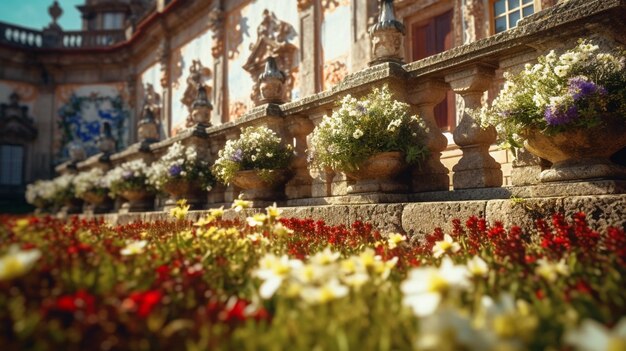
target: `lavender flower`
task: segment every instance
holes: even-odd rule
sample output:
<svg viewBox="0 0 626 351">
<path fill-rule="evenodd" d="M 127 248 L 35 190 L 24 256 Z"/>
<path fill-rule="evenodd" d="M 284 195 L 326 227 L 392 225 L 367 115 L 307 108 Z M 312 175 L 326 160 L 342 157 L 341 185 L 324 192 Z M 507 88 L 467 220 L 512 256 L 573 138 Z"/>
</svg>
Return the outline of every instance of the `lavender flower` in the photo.
<svg viewBox="0 0 626 351">
<path fill-rule="evenodd" d="M 356 106 L 356 110 L 360 112 L 363 115 L 367 114 L 368 110 L 366 107 L 361 104 L 357 103 Z"/>
<path fill-rule="evenodd" d="M 134 173 L 131 171 L 126 170 L 126 171 L 123 172 L 122 177 L 125 180 L 129 180 L 134 177 Z"/>
<path fill-rule="evenodd" d="M 241 149 L 237 149 L 233 155 L 232 154 L 231 160 L 235 162 L 241 162 L 243 159 L 243 152 Z"/>
<path fill-rule="evenodd" d="M 182 170 L 181 166 L 175 164 L 171 166 L 168 171 L 170 176 L 172 177 L 176 177 L 180 175 L 182 171 Z"/>
<path fill-rule="evenodd" d="M 557 126 L 566 124 L 570 123 L 578 118 L 578 110 L 576 106 L 572 105 L 568 107 L 562 106 L 557 106 L 551 105 L 546 108 L 544 113 L 544 117 L 547 122 L 549 126 Z"/>
<path fill-rule="evenodd" d="M 569 79 L 568 83 L 568 87 L 569 93 L 573 95 L 574 100 L 577 100 L 585 98 L 595 94 L 603 95 L 606 94 L 606 89 L 603 87 L 593 82 L 588 80 L 584 77 L 578 76 Z"/>
</svg>

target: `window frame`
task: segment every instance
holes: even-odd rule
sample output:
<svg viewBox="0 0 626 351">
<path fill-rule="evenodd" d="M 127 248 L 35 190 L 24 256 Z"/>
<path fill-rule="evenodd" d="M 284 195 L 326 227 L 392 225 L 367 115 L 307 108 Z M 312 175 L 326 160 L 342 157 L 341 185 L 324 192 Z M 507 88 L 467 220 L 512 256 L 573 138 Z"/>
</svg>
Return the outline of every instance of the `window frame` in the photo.
<svg viewBox="0 0 626 351">
<path fill-rule="evenodd" d="M 496 19 L 494 7 L 495 3 L 500 0 L 489 0 L 489 5 L 490 27 L 490 32 L 492 36 L 496 34 L 495 21 Z M 534 11 L 533 14 L 538 12 L 542 10 L 541 5 L 541 0 L 533 0 L 532 3 L 534 7 Z M 504 16 L 507 22 L 507 29 L 499 33 L 505 32 L 511 29 L 517 27 L 510 27 L 508 22 L 508 18 L 509 14 L 516 11 L 509 11 L 505 8 Z M 524 18 L 523 13 L 523 8 L 531 4 L 526 4 L 526 6 L 523 6 L 523 0 L 519 0 L 520 5 L 516 10 L 521 12 L 520 20 Z M 505 0 L 505 3 L 509 1 Z"/>
<path fill-rule="evenodd" d="M 2 147 L 7 146 L 20 147 L 22 151 L 21 164 L 21 176 L 19 179 L 19 183 L 15 184 L 5 183 L 2 182 L 2 177 L 0 177 L 0 186 L 5 187 L 10 187 L 15 186 L 20 187 L 25 184 L 26 160 L 27 153 L 27 149 L 26 145 L 18 143 L 0 143 L 0 166 L 2 166 Z"/>
</svg>

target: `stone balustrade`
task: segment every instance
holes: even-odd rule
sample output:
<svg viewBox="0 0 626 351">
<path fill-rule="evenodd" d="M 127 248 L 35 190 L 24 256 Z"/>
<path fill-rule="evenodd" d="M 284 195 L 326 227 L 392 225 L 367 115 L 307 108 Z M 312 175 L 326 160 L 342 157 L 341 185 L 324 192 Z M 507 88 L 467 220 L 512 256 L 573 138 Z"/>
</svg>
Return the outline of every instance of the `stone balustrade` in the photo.
<svg viewBox="0 0 626 351">
<path fill-rule="evenodd" d="M 406 65 L 395 61 L 379 62 L 361 71 L 352 73 L 332 89 L 282 104 L 266 104 L 255 107 L 235 121 L 205 128 L 196 126 L 168 139 L 147 146 L 137 143 L 109 158 L 112 165 L 140 158 L 150 163 L 164 153 L 168 146 L 177 141 L 196 147 L 210 163 L 216 159 L 218 152 L 228 140 L 238 137 L 241 127 L 264 125 L 274 130 L 295 148 L 296 156 L 291 165 L 292 177 L 284 189 L 284 199 L 278 203 L 284 206 L 307 206 L 333 204 L 360 204 L 434 201 L 507 199 L 511 197 L 535 197 L 622 194 L 626 187 L 623 181 L 611 181 L 583 182 L 575 187 L 554 183 L 537 184 L 532 180 L 541 169 L 541 160 L 525 155 L 513 169 L 515 184 L 504 188 L 501 166 L 488 152 L 496 138 L 495 130 L 491 128 L 484 129 L 467 114 L 463 114 L 452 136 L 463 156 L 453 168 L 452 181 L 440 158 L 447 146 L 447 140 L 436 126 L 433 110 L 449 90 L 458 93 L 466 108 L 478 108 L 493 96 L 486 92 L 498 91 L 503 70 L 515 70 L 551 49 L 575 44 L 578 38 L 597 36 L 624 43 L 626 4 L 620 0 L 585 1 L 571 0 L 548 10 L 549 16 L 541 12 L 526 19 L 516 28 Z M 332 112 L 338 100 L 347 94 L 363 96 L 372 89 L 387 84 L 398 99 L 407 102 L 425 120 L 429 131 L 425 141 L 431 153 L 422 166 L 409 170 L 400 178 L 409 190 L 401 193 L 348 194 L 347 189 L 353 183 L 342 174 L 330 171 L 310 169 L 306 159 L 307 142 L 310 134 L 324 115 Z M 219 185 L 206 194 L 202 208 L 218 207 L 233 201 L 241 191 L 234 186 Z M 77 165 L 79 170 L 100 166 L 100 158 L 93 157 Z"/>
<path fill-rule="evenodd" d="M 125 41 L 126 37 L 123 30 L 106 30 L 82 31 L 66 31 L 51 29 L 35 30 L 14 25 L 0 22 L 0 44 L 29 49 L 49 49 L 53 48 L 57 49 L 85 49 L 103 47 L 107 47 Z"/>
</svg>

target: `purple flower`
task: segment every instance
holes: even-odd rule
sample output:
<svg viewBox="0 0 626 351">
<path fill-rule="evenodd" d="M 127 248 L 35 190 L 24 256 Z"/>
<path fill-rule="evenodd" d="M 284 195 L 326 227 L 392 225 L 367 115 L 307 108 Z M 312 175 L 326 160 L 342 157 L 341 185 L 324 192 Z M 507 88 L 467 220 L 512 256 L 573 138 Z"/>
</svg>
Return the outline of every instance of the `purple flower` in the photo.
<svg viewBox="0 0 626 351">
<path fill-rule="evenodd" d="M 132 178 L 133 178 L 133 172 L 128 170 L 123 172 L 122 177 L 124 180 L 128 180 Z"/>
<path fill-rule="evenodd" d="M 243 152 L 241 149 L 237 149 L 233 155 L 232 154 L 231 160 L 237 162 L 241 162 L 243 159 Z"/>
<path fill-rule="evenodd" d="M 569 93 L 573 95 L 574 100 L 577 100 L 585 98 L 595 94 L 603 95 L 606 94 L 606 90 L 604 87 L 600 86 L 595 83 L 584 78 L 585 77 L 574 77 L 569 79 L 568 83 L 568 87 Z"/>
<path fill-rule="evenodd" d="M 557 126 L 567 124 L 577 119 L 578 117 L 578 111 L 576 106 L 572 105 L 568 107 L 562 106 L 557 106 L 551 105 L 546 108 L 544 113 L 544 117 L 547 122 L 549 126 Z"/>
<path fill-rule="evenodd" d="M 368 111 L 366 107 L 359 103 L 356 105 L 356 109 L 363 115 L 367 114 Z"/>
<path fill-rule="evenodd" d="M 182 171 L 182 170 L 181 166 L 175 164 L 171 166 L 168 171 L 170 176 L 172 177 L 176 177 L 179 176 Z"/>
</svg>

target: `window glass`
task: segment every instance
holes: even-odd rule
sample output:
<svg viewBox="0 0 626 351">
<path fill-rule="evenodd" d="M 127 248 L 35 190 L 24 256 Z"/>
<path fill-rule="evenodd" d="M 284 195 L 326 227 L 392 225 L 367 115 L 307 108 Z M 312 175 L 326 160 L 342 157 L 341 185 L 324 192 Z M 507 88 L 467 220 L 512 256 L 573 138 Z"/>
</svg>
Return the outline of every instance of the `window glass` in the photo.
<svg viewBox="0 0 626 351">
<path fill-rule="evenodd" d="M 105 13 L 103 19 L 103 29 L 108 30 L 117 29 L 121 29 L 123 26 L 123 14 L 119 13 Z"/>
<path fill-rule="evenodd" d="M 494 28 L 494 33 L 499 33 L 517 26 L 517 22 L 522 18 L 532 15 L 535 11 L 535 0 L 497 0 L 492 2 L 493 6 L 492 9 Z"/>
<path fill-rule="evenodd" d="M 24 158 L 23 146 L 15 145 L 0 145 L 0 184 L 5 185 L 21 185 L 23 176 L 23 156 Z"/>
</svg>

